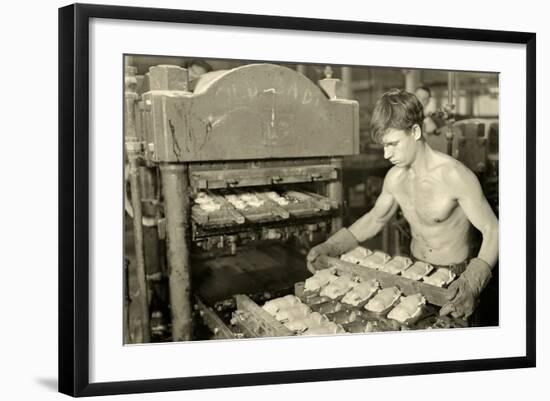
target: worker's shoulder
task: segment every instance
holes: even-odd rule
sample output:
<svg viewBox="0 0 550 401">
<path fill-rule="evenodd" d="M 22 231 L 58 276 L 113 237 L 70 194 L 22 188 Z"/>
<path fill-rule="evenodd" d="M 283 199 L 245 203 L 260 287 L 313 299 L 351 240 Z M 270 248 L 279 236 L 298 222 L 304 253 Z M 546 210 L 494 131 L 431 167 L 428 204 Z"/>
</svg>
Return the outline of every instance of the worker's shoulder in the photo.
<svg viewBox="0 0 550 401">
<path fill-rule="evenodd" d="M 384 179 L 384 184 L 388 187 L 390 188 L 396 184 L 398 184 L 407 177 L 406 169 L 398 166 L 392 166 L 388 171 Z"/>
<path fill-rule="evenodd" d="M 453 157 L 438 151 L 435 156 L 437 163 L 434 169 L 442 179 L 445 182 L 451 185 L 455 185 L 470 181 L 471 179 L 475 178 L 475 174 L 466 166 L 461 162 Z"/>
</svg>

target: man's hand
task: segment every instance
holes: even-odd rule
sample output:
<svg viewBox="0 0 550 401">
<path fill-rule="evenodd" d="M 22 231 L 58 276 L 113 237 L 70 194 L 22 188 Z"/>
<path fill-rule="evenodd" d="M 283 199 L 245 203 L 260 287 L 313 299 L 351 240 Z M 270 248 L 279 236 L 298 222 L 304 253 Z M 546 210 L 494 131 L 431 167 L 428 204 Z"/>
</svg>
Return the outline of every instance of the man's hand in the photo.
<svg viewBox="0 0 550 401">
<path fill-rule="evenodd" d="M 336 256 L 337 250 L 336 251 L 332 245 L 326 242 L 324 242 L 312 248 L 309 252 L 306 258 L 307 268 L 312 274 L 315 274 L 316 270 L 320 270 L 328 267 L 323 264 L 318 260 L 315 267 L 312 263 L 316 261 L 319 256 Z"/>
<path fill-rule="evenodd" d="M 307 255 L 306 260 L 308 270 L 313 274 L 318 270 L 330 267 L 317 261 L 317 268 L 312 264 L 321 256 L 336 257 L 358 246 L 358 242 L 354 235 L 346 228 L 342 228 L 324 242 L 312 248 Z"/>
<path fill-rule="evenodd" d="M 467 318 L 474 312 L 477 300 L 482 290 L 484 289 L 491 277 L 491 266 L 481 259 L 474 257 L 470 262 L 466 269 L 458 279 L 450 285 L 448 289 L 449 293 L 447 297 L 450 301 L 443 306 L 440 311 L 440 315 L 444 316 L 450 313 L 453 317 L 458 318 L 462 317 Z"/>
</svg>

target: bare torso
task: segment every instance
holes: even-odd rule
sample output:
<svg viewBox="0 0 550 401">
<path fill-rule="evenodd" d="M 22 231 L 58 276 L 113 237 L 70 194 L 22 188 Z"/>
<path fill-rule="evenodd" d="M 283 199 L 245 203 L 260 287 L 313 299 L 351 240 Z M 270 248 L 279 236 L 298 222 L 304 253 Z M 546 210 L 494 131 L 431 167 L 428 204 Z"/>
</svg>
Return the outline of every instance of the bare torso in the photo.
<svg viewBox="0 0 550 401">
<path fill-rule="evenodd" d="M 456 166 L 457 161 L 446 155 L 433 151 L 430 169 L 421 176 L 416 174 L 412 169 L 394 166 L 388 175 L 388 189 L 400 207 L 411 228 L 412 239 L 411 244 L 411 253 L 416 258 L 433 264 L 444 265 L 463 262 L 469 255 L 469 232 L 471 225 L 467 217 L 455 198 L 446 178 L 448 171 Z"/>
</svg>

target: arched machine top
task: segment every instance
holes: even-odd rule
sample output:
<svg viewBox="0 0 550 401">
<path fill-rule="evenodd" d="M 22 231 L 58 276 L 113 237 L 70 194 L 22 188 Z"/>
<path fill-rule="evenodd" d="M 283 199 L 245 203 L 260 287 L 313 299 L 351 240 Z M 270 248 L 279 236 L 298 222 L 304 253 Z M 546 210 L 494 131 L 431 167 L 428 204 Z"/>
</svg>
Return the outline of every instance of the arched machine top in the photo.
<svg viewBox="0 0 550 401">
<path fill-rule="evenodd" d="M 155 161 L 178 162 L 294 158 L 350 155 L 358 153 L 359 138 L 358 105 L 356 101 L 340 99 L 329 100 L 323 90 L 303 75 L 289 68 L 270 64 L 252 64 L 225 71 L 216 71 L 206 74 L 199 79 L 194 93 L 162 91 L 147 93 L 151 102 L 152 122 L 152 137 L 146 141 L 154 141 Z"/>
<path fill-rule="evenodd" d="M 285 88 L 293 88 L 296 86 L 309 89 L 314 94 L 320 98 L 327 98 L 322 91 L 320 87 L 316 85 L 304 75 L 290 68 L 272 64 L 261 63 L 247 65 L 228 70 L 220 70 L 207 73 L 201 76 L 193 94 L 199 94 L 207 92 L 223 90 L 229 86 L 242 86 L 242 83 L 248 83 L 251 90 L 260 85 L 261 87 L 263 82 L 266 90 L 272 87 L 281 90 Z"/>
</svg>

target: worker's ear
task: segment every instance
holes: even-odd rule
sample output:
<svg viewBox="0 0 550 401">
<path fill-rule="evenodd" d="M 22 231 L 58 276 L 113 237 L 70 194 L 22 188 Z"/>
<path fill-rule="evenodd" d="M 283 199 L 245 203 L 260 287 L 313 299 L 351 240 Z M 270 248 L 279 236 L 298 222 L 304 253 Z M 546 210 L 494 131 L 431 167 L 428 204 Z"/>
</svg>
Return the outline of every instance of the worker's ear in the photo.
<svg viewBox="0 0 550 401">
<path fill-rule="evenodd" d="M 422 131 L 421 127 L 417 124 L 416 125 L 415 123 L 411 129 L 411 133 L 413 136 L 415 140 L 420 140 L 422 137 Z"/>
</svg>

